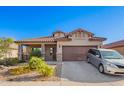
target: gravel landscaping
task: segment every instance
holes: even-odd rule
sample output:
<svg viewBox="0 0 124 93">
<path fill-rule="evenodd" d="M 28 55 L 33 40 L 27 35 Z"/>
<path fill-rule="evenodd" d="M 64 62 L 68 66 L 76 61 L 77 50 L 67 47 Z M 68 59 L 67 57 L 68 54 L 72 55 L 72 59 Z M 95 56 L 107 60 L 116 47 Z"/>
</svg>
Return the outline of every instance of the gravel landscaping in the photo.
<svg viewBox="0 0 124 93">
<path fill-rule="evenodd" d="M 13 75 L 9 74 L 8 70 L 14 68 L 18 67 L 20 65 L 16 66 L 11 66 L 7 67 L 5 66 L 0 66 L 0 81 L 26 81 L 24 82 L 29 81 L 59 81 L 60 79 L 57 75 L 57 70 L 56 70 L 54 75 L 50 77 L 43 77 L 38 73 L 36 71 L 32 71 L 28 73 L 19 75 Z M 53 67 L 56 69 L 56 65 L 50 65 Z M 24 64 L 19 64 L 22 65 Z"/>
</svg>

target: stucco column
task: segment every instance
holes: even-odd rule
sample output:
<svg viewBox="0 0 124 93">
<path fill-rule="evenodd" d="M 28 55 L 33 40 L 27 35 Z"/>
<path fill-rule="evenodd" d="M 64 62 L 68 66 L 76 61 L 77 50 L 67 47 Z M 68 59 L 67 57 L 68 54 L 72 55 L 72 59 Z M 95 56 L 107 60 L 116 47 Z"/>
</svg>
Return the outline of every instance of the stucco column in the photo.
<svg viewBox="0 0 124 93">
<path fill-rule="evenodd" d="M 45 60 L 45 44 L 41 44 L 41 55 Z"/>
<path fill-rule="evenodd" d="M 58 62 L 61 62 L 62 60 L 62 44 L 57 42 L 57 47 L 56 58 Z"/>
<path fill-rule="evenodd" d="M 19 60 L 22 60 L 23 48 L 21 44 L 19 45 L 18 46 L 18 56 Z"/>
<path fill-rule="evenodd" d="M 98 46 L 98 48 L 101 48 L 103 44 L 101 41 Z"/>
</svg>

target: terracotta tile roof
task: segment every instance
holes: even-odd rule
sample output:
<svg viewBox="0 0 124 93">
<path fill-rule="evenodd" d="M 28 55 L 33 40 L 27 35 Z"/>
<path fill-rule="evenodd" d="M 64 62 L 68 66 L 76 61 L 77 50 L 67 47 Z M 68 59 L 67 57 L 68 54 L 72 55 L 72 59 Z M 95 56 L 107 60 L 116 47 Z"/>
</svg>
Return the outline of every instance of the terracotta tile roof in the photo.
<svg viewBox="0 0 124 93">
<path fill-rule="evenodd" d="M 88 39 L 90 40 L 97 41 L 102 41 L 106 40 L 106 38 L 98 37 L 94 37 L 94 34 L 83 29 L 79 28 L 80 29 L 77 29 L 71 32 L 67 33 L 65 33 L 61 31 L 60 30 L 53 33 L 53 34 L 58 32 L 63 33 L 66 35 L 63 37 L 54 37 L 54 35 L 52 36 L 48 36 L 44 37 L 34 38 L 22 40 L 15 41 L 15 43 L 26 43 L 28 42 L 33 43 L 31 42 L 35 43 L 46 42 L 50 42 L 63 41 L 68 41 L 72 39 L 67 37 L 73 34 L 73 33 L 80 32 L 85 32 L 90 36 L 88 37 L 92 37 Z"/>
<path fill-rule="evenodd" d="M 90 40 L 93 41 L 91 40 L 100 41 L 105 41 L 106 39 L 107 38 L 99 37 L 92 37 L 88 39 Z"/>
<path fill-rule="evenodd" d="M 77 29 L 73 31 L 68 33 L 68 35 L 71 35 L 76 32 L 86 32 L 88 34 L 93 36 L 94 34 L 90 32 L 87 31 L 87 30 L 80 28 Z"/>
<path fill-rule="evenodd" d="M 124 46 L 124 40 L 119 40 L 121 41 L 117 41 L 109 44 L 104 45 L 103 48 L 111 48 L 115 47 Z"/>
<path fill-rule="evenodd" d="M 44 42 L 54 42 L 59 41 L 63 40 L 61 41 L 70 40 L 69 38 L 64 37 L 58 38 L 51 36 L 46 36 L 48 37 L 44 37 L 34 38 L 28 39 L 15 41 L 15 43 L 21 43 L 34 42 L 34 43 L 37 42 L 35 43 Z"/>
<path fill-rule="evenodd" d="M 34 38 L 22 40 L 15 41 L 15 43 L 28 42 L 54 42 L 54 39 L 51 37 L 40 37 L 38 38 Z"/>
</svg>

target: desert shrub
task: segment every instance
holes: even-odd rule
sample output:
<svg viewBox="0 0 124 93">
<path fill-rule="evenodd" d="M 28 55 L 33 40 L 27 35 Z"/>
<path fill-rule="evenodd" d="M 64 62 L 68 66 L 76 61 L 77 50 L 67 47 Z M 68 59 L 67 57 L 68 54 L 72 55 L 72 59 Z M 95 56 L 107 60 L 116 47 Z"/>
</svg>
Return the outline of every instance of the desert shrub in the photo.
<svg viewBox="0 0 124 93">
<path fill-rule="evenodd" d="M 33 70 L 34 71 L 36 71 L 41 75 L 45 77 L 48 76 L 46 77 L 51 76 L 54 74 L 54 68 L 50 67 L 52 66 L 47 65 L 43 58 L 33 57 L 32 57 L 29 62 L 29 65 L 22 66 L 12 69 L 9 70 L 9 73 L 13 75 L 18 75 L 27 73 Z"/>
<path fill-rule="evenodd" d="M 47 65 L 43 58 L 33 57 L 32 57 L 29 62 L 29 65 L 30 69 L 36 70 L 37 71 L 43 76 L 52 76 L 54 74 L 54 70 L 51 66 Z"/>
<path fill-rule="evenodd" d="M 0 61 L 0 65 L 9 66 L 13 66 L 18 64 L 19 62 L 18 58 L 7 58 L 5 59 L 1 59 Z"/>
<path fill-rule="evenodd" d="M 25 63 L 27 61 L 23 60 L 18 60 L 20 64 L 21 63 Z"/>
<path fill-rule="evenodd" d="M 4 59 L 0 59 L 0 65 L 6 65 L 6 61 Z"/>
<path fill-rule="evenodd" d="M 43 64 L 40 66 L 36 68 L 38 69 L 36 69 L 41 75 L 46 77 L 47 76 L 52 76 L 54 73 L 54 69 L 48 65 L 47 64 Z"/>
<path fill-rule="evenodd" d="M 45 61 L 41 58 L 36 57 L 32 57 L 29 62 L 29 65 L 30 69 L 35 69 L 41 65 L 45 63 Z"/>
<path fill-rule="evenodd" d="M 19 62 L 18 58 L 8 58 L 6 62 L 6 65 L 13 66 L 18 64 Z"/>
<path fill-rule="evenodd" d="M 9 72 L 11 75 L 18 75 L 28 73 L 31 71 L 29 67 L 29 65 L 24 65 L 26 66 L 21 66 L 16 68 L 10 69 Z"/>
</svg>

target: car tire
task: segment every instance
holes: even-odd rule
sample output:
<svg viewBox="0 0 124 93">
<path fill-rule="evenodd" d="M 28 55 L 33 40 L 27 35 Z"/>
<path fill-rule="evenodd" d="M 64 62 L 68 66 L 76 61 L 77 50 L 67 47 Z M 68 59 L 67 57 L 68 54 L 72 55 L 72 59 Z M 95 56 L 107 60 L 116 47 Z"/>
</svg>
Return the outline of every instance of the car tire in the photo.
<svg viewBox="0 0 124 93">
<path fill-rule="evenodd" d="M 89 58 L 87 58 L 87 63 L 90 63 Z"/>
<path fill-rule="evenodd" d="M 98 69 L 100 73 L 104 73 L 104 68 L 102 64 L 100 64 L 98 68 Z"/>
</svg>

